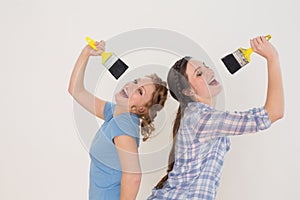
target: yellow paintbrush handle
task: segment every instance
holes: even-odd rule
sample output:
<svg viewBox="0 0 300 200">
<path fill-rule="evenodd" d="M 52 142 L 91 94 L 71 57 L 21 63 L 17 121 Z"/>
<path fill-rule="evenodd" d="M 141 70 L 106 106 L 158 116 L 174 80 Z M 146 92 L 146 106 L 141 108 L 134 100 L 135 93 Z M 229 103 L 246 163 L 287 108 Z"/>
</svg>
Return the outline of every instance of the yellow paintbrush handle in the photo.
<svg viewBox="0 0 300 200">
<path fill-rule="evenodd" d="M 112 52 L 103 52 L 101 53 L 102 59 L 102 64 L 103 64 L 107 61 L 110 56 L 111 58 Z M 89 46 L 91 46 L 94 50 L 98 51 L 98 49 L 95 45 L 95 43 L 94 45 L 95 41 L 89 37 L 87 35 L 86 40 Z"/>
<path fill-rule="evenodd" d="M 264 37 L 269 41 L 270 40 L 272 36 L 271 35 L 268 35 Z"/>
<path fill-rule="evenodd" d="M 93 48 L 93 49 L 97 51 L 99 49 L 95 46 L 94 42 L 95 44 L 95 41 L 89 37 L 87 35 L 86 40 L 89 46 Z"/>
<path fill-rule="evenodd" d="M 247 60 L 249 63 L 250 61 L 250 57 L 253 52 L 253 49 L 252 48 L 244 49 L 240 48 L 240 49 L 242 52 L 244 56 Z M 271 35 L 268 35 L 264 37 L 269 41 L 270 40 L 272 36 Z"/>
</svg>

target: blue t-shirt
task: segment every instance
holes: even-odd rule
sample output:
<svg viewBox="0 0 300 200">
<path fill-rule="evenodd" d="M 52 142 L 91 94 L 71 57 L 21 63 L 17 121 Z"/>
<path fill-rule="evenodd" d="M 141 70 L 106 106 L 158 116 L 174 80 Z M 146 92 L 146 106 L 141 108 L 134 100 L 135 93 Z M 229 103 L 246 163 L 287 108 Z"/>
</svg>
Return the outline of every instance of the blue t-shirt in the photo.
<svg viewBox="0 0 300 200">
<path fill-rule="evenodd" d="M 122 114 L 115 117 L 113 115 L 115 108 L 115 104 L 107 102 L 104 108 L 104 122 L 100 128 L 97 132 L 92 142 L 90 150 L 90 156 L 91 160 L 90 169 L 90 175 L 89 198 L 91 200 L 107 200 L 119 200 L 120 196 L 120 185 L 122 173 L 121 167 L 117 151 L 115 146 L 113 140 L 116 136 L 125 135 L 133 136 L 136 140 L 137 146 L 139 146 L 139 135 L 140 129 L 139 127 L 140 121 L 137 115 L 128 112 Z"/>
</svg>

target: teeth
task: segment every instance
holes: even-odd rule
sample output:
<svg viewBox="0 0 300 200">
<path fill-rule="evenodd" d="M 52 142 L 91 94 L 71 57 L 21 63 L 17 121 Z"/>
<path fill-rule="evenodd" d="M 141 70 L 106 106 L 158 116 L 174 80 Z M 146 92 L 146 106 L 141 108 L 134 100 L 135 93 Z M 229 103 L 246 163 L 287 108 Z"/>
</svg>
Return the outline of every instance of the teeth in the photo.
<svg viewBox="0 0 300 200">
<path fill-rule="evenodd" d="M 213 77 L 209 83 L 210 86 L 215 79 Z"/>
<path fill-rule="evenodd" d="M 123 90 L 126 96 L 128 97 L 128 92 L 126 88 L 123 89 Z"/>
<path fill-rule="evenodd" d="M 218 83 L 218 81 L 214 78 L 210 81 L 209 85 L 219 84 Z"/>
</svg>

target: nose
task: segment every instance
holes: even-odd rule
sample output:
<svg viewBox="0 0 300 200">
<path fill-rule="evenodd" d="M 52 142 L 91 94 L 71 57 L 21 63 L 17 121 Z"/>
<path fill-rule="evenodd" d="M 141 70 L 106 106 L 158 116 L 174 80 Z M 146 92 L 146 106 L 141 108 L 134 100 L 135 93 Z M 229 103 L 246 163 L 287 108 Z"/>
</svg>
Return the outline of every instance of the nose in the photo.
<svg viewBox="0 0 300 200">
<path fill-rule="evenodd" d="M 129 82 L 124 86 L 128 89 L 126 90 L 134 91 L 138 88 L 138 84 L 133 81 Z"/>
<path fill-rule="evenodd" d="M 214 71 L 210 68 L 206 68 L 205 70 L 206 74 L 210 76 L 214 76 Z"/>
</svg>

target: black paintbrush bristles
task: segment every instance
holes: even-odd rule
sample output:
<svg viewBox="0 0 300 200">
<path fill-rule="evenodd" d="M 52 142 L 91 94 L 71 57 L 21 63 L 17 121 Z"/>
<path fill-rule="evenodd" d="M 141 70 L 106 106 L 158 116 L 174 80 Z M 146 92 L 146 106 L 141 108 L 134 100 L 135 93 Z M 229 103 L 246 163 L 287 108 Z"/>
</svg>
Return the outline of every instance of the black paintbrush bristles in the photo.
<svg viewBox="0 0 300 200">
<path fill-rule="evenodd" d="M 118 79 L 128 68 L 128 66 L 120 59 L 113 53 L 110 54 L 108 53 L 109 58 L 108 56 L 103 64 L 115 78 L 116 79 Z"/>
<path fill-rule="evenodd" d="M 248 62 L 243 53 L 239 49 L 234 52 L 233 53 L 226 56 L 221 59 L 230 73 L 233 74 L 239 70 L 240 69 L 247 64 L 248 64 Z"/>
<path fill-rule="evenodd" d="M 117 59 L 117 61 L 115 61 L 115 63 L 109 68 L 109 72 L 117 79 L 128 69 L 128 67 L 121 59 Z"/>
<path fill-rule="evenodd" d="M 223 62 L 230 73 L 233 74 L 241 68 L 240 64 L 237 61 L 233 55 L 234 54 L 230 54 L 221 59 L 222 61 Z"/>
</svg>

